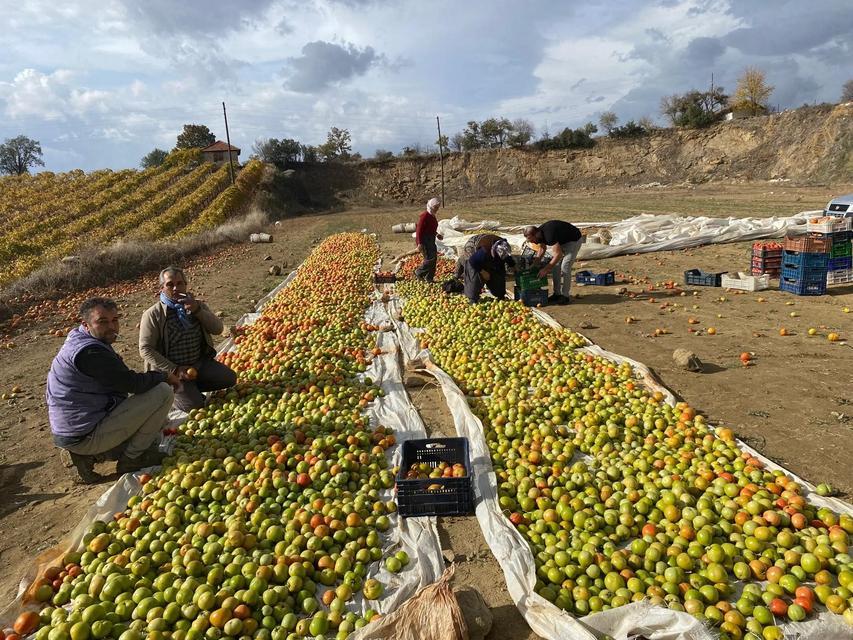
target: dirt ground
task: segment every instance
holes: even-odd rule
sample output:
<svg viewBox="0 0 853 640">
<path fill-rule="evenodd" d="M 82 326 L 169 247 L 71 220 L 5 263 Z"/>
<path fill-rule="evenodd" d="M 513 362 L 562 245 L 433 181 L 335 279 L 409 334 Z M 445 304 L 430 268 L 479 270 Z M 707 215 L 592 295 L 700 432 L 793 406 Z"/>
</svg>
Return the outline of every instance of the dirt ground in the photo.
<svg viewBox="0 0 853 640">
<path fill-rule="evenodd" d="M 853 307 L 853 285 L 832 287 L 829 295 L 817 298 L 797 297 L 774 290 L 740 295 L 713 288 L 685 288 L 685 296 L 660 288 L 646 292 L 647 283 L 682 282 L 682 271 L 693 267 L 710 271 L 747 270 L 750 256 L 749 242 L 679 251 L 620 257 L 575 266 L 600 271 L 611 269 L 638 282 L 605 287 L 577 287 L 575 304 L 546 310 L 564 325 L 580 331 L 602 347 L 648 364 L 671 390 L 706 414 L 712 422 L 729 425 L 749 444 L 811 482 L 829 482 L 849 500 L 853 495 L 853 416 L 851 343 L 828 341 L 829 331 L 853 340 L 853 316 L 843 310 Z M 16 385 L 22 391 L 2 401 L 6 408 L 0 415 L 0 599 L 3 606 L 13 598 L 19 580 L 31 558 L 63 538 L 108 485 L 75 487 L 51 443 L 43 396 L 46 372 L 63 339 L 47 334 L 50 329 L 73 326 L 57 316 L 11 335 L 16 347 L 0 350 L 0 392 L 8 396 Z M 853 185 L 804 187 L 765 183 L 750 185 L 716 185 L 546 193 L 452 203 L 439 217 L 487 218 L 509 223 L 542 221 L 554 217 L 577 221 L 614 220 L 641 213 L 672 213 L 719 216 L 772 216 L 822 208 L 834 195 L 853 192 Z M 416 219 L 417 207 L 388 207 L 291 218 L 272 228 L 273 244 L 246 245 L 219 258 L 199 261 L 190 271 L 190 287 L 231 325 L 282 278 L 268 275 L 269 266 L 286 262 L 285 274 L 322 238 L 338 231 L 364 229 L 377 234 L 386 258 L 412 248 L 410 237 L 391 233 L 392 224 Z M 500 571 L 484 543 L 474 518 L 442 520 L 442 540 L 457 562 L 456 584 L 471 584 L 481 590 L 496 618 L 490 638 L 535 638 L 510 602 Z M 123 307 L 123 326 L 117 349 L 132 367 L 142 367 L 136 347 L 138 316 L 155 300 L 156 280 L 148 275 L 140 292 L 115 295 Z M 437 390 L 412 393 L 429 427 L 437 433 L 450 433 L 448 417 L 435 412 Z M 681 347 L 693 350 L 706 365 L 700 374 L 679 370 L 672 361 L 672 350 Z M 754 366 L 743 367 L 738 356 L 745 351 L 754 353 Z M 637 295 L 631 297 L 617 293 L 622 286 Z M 654 338 L 655 329 L 665 329 L 667 333 Z M 778 335 L 783 326 L 791 335 Z"/>
</svg>

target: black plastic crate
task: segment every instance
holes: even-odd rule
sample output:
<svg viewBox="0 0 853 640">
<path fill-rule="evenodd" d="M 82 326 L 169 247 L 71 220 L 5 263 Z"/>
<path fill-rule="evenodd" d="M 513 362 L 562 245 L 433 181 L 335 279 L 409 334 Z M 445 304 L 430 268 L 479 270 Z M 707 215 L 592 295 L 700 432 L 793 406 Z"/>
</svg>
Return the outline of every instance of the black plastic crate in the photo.
<svg viewBox="0 0 853 640">
<path fill-rule="evenodd" d="M 707 272 L 697 269 L 691 269 L 684 272 L 684 280 L 687 285 L 719 287 L 721 286 L 721 277 L 725 272 L 721 272 L 717 273 Z"/>
<path fill-rule="evenodd" d="M 546 289 L 522 290 L 516 287 L 514 290 L 514 296 L 515 300 L 520 300 L 526 307 L 534 307 L 540 305 L 547 305 L 548 301 L 548 293 Z"/>
<path fill-rule="evenodd" d="M 577 284 L 586 285 L 590 285 L 605 286 L 615 284 L 615 272 L 611 271 L 597 274 L 587 270 L 576 272 L 575 279 Z"/>
<path fill-rule="evenodd" d="M 396 482 L 398 512 L 402 517 L 467 515 L 474 511 L 472 475 L 469 452 L 469 444 L 467 438 L 436 438 L 405 441 L 402 446 L 402 459 Z M 435 469 L 442 462 L 465 465 L 466 477 L 406 479 L 406 474 L 413 464 L 424 463 Z"/>
<path fill-rule="evenodd" d="M 822 281 L 814 281 L 808 282 L 793 278 L 787 278 L 783 276 L 780 280 L 780 290 L 785 291 L 802 296 L 813 296 L 824 295 L 826 292 L 827 284 L 825 279 Z"/>
</svg>

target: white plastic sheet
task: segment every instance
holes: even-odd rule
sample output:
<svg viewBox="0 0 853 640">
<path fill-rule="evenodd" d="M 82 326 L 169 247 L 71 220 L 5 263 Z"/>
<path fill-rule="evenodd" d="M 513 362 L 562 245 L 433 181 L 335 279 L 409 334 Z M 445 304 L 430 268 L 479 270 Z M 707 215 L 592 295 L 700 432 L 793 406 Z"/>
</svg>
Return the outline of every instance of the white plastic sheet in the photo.
<svg viewBox="0 0 853 640">
<path fill-rule="evenodd" d="M 805 233 L 808 218 L 821 214 L 821 211 L 806 211 L 790 217 L 778 217 L 714 218 L 710 217 L 642 214 L 617 222 L 584 222 L 572 223 L 579 227 L 605 227 L 609 233 L 591 237 L 581 248 L 578 258 L 583 260 L 600 259 L 627 254 L 675 250 L 712 244 L 784 237 L 788 233 Z M 525 242 L 520 226 L 502 226 L 493 221 L 474 223 L 455 218 L 439 221 L 439 231 L 444 237 L 440 244 L 454 248 L 463 246 L 470 235 L 464 232 L 472 230 L 490 230 L 506 238 L 515 250 L 520 250 Z M 595 242 L 596 238 L 607 242 Z"/>
<path fill-rule="evenodd" d="M 633 603 L 601 613 L 575 618 L 535 593 L 535 562 L 527 542 L 503 514 L 499 505 L 497 484 L 482 424 L 471 410 L 464 395 L 449 375 L 432 362 L 428 350 L 421 350 L 413 329 L 404 322 L 398 322 L 397 326 L 407 358 L 421 362 L 440 384 L 459 435 L 469 439 L 473 468 L 477 518 L 487 542 L 503 570 L 510 596 L 534 632 L 548 640 L 561 640 L 565 638 L 589 640 L 605 633 L 619 640 L 628 640 L 640 634 L 652 640 L 711 640 L 714 636 L 699 620 L 690 615 L 646 602 Z M 814 619 L 801 623 L 782 625 L 786 632 L 799 640 L 853 639 L 853 630 L 836 615 L 824 612 Z M 646 366 L 629 358 L 608 352 L 585 339 L 588 345 L 581 350 L 621 363 L 628 362 L 649 389 L 663 392 L 666 403 L 675 404 L 675 396 L 657 380 Z M 762 460 L 770 469 L 781 469 L 806 487 L 805 493 L 811 502 L 853 515 L 853 507 L 842 501 L 818 496 L 813 486 L 780 467 L 739 441 L 741 447 Z M 557 330 L 562 330 L 562 326 L 547 314 L 535 309 L 537 319 Z M 391 301 L 399 310 L 401 303 L 398 298 Z"/>
</svg>

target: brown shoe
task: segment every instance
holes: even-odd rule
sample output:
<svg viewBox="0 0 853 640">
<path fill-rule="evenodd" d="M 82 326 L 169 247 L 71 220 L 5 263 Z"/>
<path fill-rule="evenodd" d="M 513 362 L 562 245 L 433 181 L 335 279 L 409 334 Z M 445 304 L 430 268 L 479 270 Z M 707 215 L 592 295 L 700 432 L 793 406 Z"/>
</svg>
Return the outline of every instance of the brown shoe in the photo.
<svg viewBox="0 0 853 640">
<path fill-rule="evenodd" d="M 71 468 L 76 483 L 83 484 L 96 484 L 106 479 L 94 471 L 94 465 L 96 461 L 95 456 L 82 455 L 74 453 L 66 449 L 60 449 L 60 457 L 64 466 Z"/>
</svg>

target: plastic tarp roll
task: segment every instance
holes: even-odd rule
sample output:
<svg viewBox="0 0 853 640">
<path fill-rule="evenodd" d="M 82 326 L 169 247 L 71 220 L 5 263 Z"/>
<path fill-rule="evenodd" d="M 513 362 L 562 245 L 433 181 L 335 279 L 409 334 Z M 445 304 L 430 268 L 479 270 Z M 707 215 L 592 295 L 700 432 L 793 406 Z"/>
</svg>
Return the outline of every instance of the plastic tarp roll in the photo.
<svg viewBox="0 0 853 640">
<path fill-rule="evenodd" d="M 449 375 L 431 361 L 429 351 L 420 349 L 417 334 L 421 331 L 400 320 L 397 324 L 407 359 L 418 363 L 437 379 L 442 389 L 459 436 L 468 438 L 472 459 L 477 518 L 487 542 L 503 570 L 510 596 L 534 632 L 547 640 L 562 640 L 566 638 L 589 640 L 605 634 L 620 640 L 631 640 L 638 635 L 654 640 L 710 640 L 716 636 L 700 621 L 689 614 L 654 605 L 647 601 L 632 603 L 600 613 L 575 618 L 537 594 L 534 589 L 536 581 L 535 561 L 528 543 L 502 512 L 498 500 L 498 487 L 482 423 L 472 412 L 464 395 Z M 853 630 L 836 615 L 823 611 L 810 621 L 780 625 L 791 637 L 800 640 L 838 640 L 853 639 Z M 676 404 L 675 396 L 660 383 L 646 366 L 629 358 L 606 351 L 584 338 L 588 345 L 578 350 L 622 363 L 629 363 L 648 389 L 662 392 L 667 403 Z M 853 507 L 839 499 L 819 497 L 813 486 L 763 456 L 738 440 L 740 447 L 763 461 L 768 468 L 781 470 L 804 486 L 806 495 L 812 503 L 853 515 Z M 558 322 L 540 310 L 534 310 L 535 314 L 540 321 L 559 331 L 565 330 Z M 393 298 L 395 317 L 400 318 L 401 301 Z"/>
<path fill-rule="evenodd" d="M 781 238 L 790 233 L 799 234 L 805 233 L 808 218 L 823 212 L 806 211 L 790 217 L 771 217 L 719 218 L 700 216 L 688 216 L 643 214 L 615 222 L 578 222 L 573 224 L 578 227 L 606 227 L 607 233 L 593 234 L 581 248 L 577 259 L 584 260 L 601 259 L 627 254 L 677 250 L 710 244 L 746 241 L 767 238 Z M 439 232 L 445 236 L 439 245 L 455 248 L 463 246 L 470 235 L 464 231 L 489 229 L 506 238 L 514 250 L 521 250 L 525 240 L 521 226 L 492 226 L 496 221 L 472 223 L 457 218 L 439 220 Z"/>
</svg>

